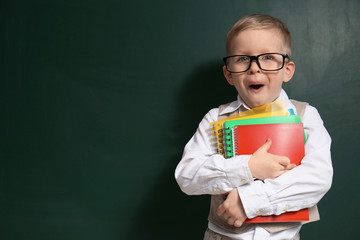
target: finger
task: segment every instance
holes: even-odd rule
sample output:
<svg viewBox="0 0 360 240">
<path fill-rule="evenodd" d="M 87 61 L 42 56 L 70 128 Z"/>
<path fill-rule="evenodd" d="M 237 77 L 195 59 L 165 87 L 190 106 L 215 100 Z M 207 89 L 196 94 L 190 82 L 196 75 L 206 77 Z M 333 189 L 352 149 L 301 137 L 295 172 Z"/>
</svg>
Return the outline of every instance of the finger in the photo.
<svg viewBox="0 0 360 240">
<path fill-rule="evenodd" d="M 266 140 L 265 144 L 264 144 L 257 150 L 260 150 L 268 152 L 268 151 L 270 148 L 272 144 L 272 140 L 270 138 Z"/>
<path fill-rule="evenodd" d="M 232 218 L 232 216 L 227 212 L 226 212 L 221 216 L 226 220 L 228 220 Z"/>
<path fill-rule="evenodd" d="M 222 203 L 218 208 L 217 210 L 217 214 L 218 216 L 222 216 L 225 212 L 225 209 Z"/>
<path fill-rule="evenodd" d="M 296 167 L 296 164 L 290 164 L 284 169 L 286 170 L 290 170 Z"/>
<path fill-rule="evenodd" d="M 278 160 L 279 164 L 280 164 L 286 168 L 287 166 L 291 164 L 290 159 L 287 157 L 279 157 Z"/>
<path fill-rule="evenodd" d="M 227 219 L 227 223 L 230 225 L 234 225 L 235 221 L 235 219 L 231 217 Z"/>
<path fill-rule="evenodd" d="M 243 222 L 239 220 L 236 220 L 233 225 L 236 227 L 241 227 L 241 226 Z"/>
</svg>

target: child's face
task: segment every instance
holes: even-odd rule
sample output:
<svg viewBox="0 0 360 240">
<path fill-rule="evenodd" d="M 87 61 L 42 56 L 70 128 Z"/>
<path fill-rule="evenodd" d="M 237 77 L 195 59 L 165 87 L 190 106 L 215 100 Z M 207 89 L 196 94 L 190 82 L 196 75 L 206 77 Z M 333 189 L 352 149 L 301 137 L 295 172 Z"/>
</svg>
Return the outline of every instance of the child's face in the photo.
<svg viewBox="0 0 360 240">
<path fill-rule="evenodd" d="M 280 70 L 271 72 L 271 71 L 262 71 L 254 60 L 249 70 L 241 73 L 231 73 L 227 71 L 225 65 L 223 68 L 224 74 L 228 82 L 236 88 L 240 96 L 247 105 L 252 108 L 272 102 L 279 96 L 282 88 L 282 83 L 290 81 L 295 71 L 295 64 L 286 60 L 284 67 Z M 230 50 L 231 51 L 230 55 L 245 55 L 256 56 L 265 53 L 279 53 L 286 54 L 282 36 L 278 30 L 272 29 L 249 29 L 239 33 L 232 41 L 232 44 Z"/>
</svg>

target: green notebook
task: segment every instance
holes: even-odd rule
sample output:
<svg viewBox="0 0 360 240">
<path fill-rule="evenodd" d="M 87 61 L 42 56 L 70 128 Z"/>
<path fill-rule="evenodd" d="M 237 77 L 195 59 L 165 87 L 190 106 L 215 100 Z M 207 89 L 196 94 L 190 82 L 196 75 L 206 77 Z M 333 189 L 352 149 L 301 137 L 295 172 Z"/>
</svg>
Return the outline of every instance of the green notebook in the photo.
<svg viewBox="0 0 360 240">
<path fill-rule="evenodd" d="M 230 158 L 234 156 L 233 141 L 233 132 L 234 126 L 239 125 L 246 125 L 267 124 L 288 123 L 301 123 L 301 118 L 297 115 L 289 115 L 287 116 L 276 116 L 270 117 L 256 118 L 248 119 L 236 120 L 232 120 L 224 122 L 223 126 L 224 132 L 224 140 L 225 154 L 226 158 Z M 305 134 L 304 136 L 304 141 L 305 139 Z"/>
</svg>

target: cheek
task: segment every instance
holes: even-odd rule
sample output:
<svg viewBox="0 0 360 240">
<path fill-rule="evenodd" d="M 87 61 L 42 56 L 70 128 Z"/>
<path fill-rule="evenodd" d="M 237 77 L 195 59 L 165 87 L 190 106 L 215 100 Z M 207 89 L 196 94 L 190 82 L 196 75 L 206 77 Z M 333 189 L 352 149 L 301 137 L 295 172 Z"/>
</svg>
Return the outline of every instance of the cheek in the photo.
<svg viewBox="0 0 360 240">
<path fill-rule="evenodd" d="M 236 89 L 239 93 L 245 92 L 246 90 L 246 88 L 242 82 L 236 82 L 236 84 L 234 85 Z"/>
<path fill-rule="evenodd" d="M 243 83 L 239 81 L 235 81 L 234 84 L 235 87 L 238 91 L 243 89 L 244 87 L 243 88 Z"/>
<path fill-rule="evenodd" d="M 269 79 L 270 84 L 274 86 L 275 87 L 282 86 L 283 81 L 284 83 L 285 75 L 283 73 L 279 73 L 278 75 L 271 76 Z"/>
<path fill-rule="evenodd" d="M 246 81 L 240 76 L 235 76 L 237 77 L 233 77 L 233 82 L 235 86 L 243 86 L 244 85 L 244 81 Z"/>
</svg>

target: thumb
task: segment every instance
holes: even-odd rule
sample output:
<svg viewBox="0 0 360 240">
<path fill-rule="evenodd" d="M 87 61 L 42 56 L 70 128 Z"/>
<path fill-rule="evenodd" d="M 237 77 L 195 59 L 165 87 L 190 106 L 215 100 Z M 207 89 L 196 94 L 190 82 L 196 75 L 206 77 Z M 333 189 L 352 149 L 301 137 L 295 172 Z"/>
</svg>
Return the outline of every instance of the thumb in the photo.
<svg viewBox="0 0 360 240">
<path fill-rule="evenodd" d="M 260 150 L 268 152 L 268 151 L 270 148 L 272 144 L 272 140 L 270 138 L 266 140 L 265 144 L 264 144 L 258 149 Z"/>
</svg>

